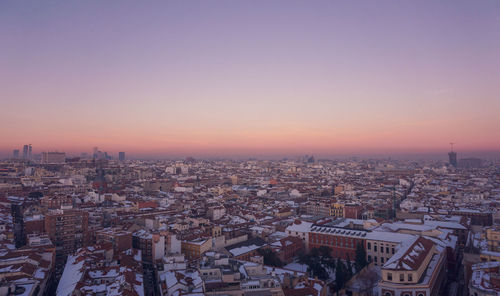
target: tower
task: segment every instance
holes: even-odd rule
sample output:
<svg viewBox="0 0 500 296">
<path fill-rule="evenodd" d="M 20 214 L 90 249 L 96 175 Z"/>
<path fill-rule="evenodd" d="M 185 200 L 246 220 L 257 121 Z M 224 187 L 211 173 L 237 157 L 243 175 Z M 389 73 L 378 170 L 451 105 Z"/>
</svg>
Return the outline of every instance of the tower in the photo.
<svg viewBox="0 0 500 296">
<path fill-rule="evenodd" d="M 453 147 L 454 143 L 450 143 L 451 150 L 450 151 L 448 154 L 449 158 L 449 164 L 455 167 L 457 167 L 457 153 L 453 151 Z"/>
<path fill-rule="evenodd" d="M 28 159 L 28 145 L 24 145 L 23 148 L 23 152 L 22 157 L 24 160 Z"/>
<path fill-rule="evenodd" d="M 119 161 L 124 161 L 125 159 L 125 152 L 119 152 Z"/>
</svg>

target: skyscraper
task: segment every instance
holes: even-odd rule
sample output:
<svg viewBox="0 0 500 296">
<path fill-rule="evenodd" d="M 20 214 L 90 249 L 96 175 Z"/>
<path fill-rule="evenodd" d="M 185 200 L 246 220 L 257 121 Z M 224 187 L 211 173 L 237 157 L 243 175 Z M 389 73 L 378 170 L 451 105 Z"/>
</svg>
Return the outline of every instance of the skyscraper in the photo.
<svg viewBox="0 0 500 296">
<path fill-rule="evenodd" d="M 119 152 L 119 161 L 124 161 L 125 159 L 125 152 Z"/>
<path fill-rule="evenodd" d="M 451 150 L 448 154 L 449 158 L 449 162 L 452 166 L 457 167 L 457 153 L 453 151 L 453 143 L 450 143 L 451 149 Z"/>
<path fill-rule="evenodd" d="M 14 149 L 13 152 L 13 157 L 14 159 L 18 159 L 19 157 L 19 149 Z"/>
<path fill-rule="evenodd" d="M 28 146 L 28 159 L 31 160 L 32 158 L 32 146 L 30 143 Z"/>
<path fill-rule="evenodd" d="M 23 153 L 22 158 L 26 160 L 27 158 L 28 160 L 28 145 L 24 145 L 23 148 Z"/>
</svg>

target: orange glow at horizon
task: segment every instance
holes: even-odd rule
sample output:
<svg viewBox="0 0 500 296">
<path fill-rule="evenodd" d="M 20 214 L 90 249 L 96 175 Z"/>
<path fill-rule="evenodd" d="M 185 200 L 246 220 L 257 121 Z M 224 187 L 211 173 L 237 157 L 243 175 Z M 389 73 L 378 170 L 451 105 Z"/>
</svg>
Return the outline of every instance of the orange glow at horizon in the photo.
<svg viewBox="0 0 500 296">
<path fill-rule="evenodd" d="M 351 3 L 319 0 L 312 3 L 305 1 L 261 1 L 251 2 L 161 1 L 145 6 L 135 2 L 117 6 L 115 2 L 85 1 L 80 3 L 64 2 L 47 5 L 16 1 L 5 3 L 0 28 L 0 155 L 8 155 L 25 144 L 33 144 L 34 153 L 45 151 L 90 152 L 94 146 L 109 152 L 125 151 L 130 155 L 254 155 L 400 153 L 447 151 L 452 141 L 460 151 L 500 151 L 500 40 L 497 29 L 500 25 L 495 2 L 467 1 L 452 4 L 453 8 L 438 2 Z"/>
</svg>

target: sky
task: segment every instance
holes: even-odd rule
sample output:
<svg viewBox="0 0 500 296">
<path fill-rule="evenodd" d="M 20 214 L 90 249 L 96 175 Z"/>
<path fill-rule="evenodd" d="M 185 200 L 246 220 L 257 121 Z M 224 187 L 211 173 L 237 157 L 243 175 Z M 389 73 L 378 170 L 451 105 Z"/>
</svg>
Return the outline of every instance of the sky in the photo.
<svg viewBox="0 0 500 296">
<path fill-rule="evenodd" d="M 455 149 L 464 152 L 499 152 L 500 145 L 500 1 L 289 1 L 266 0 L 238 1 L 32 1 L 0 0 L 0 154 L 9 155 L 24 144 L 32 143 L 35 154 L 43 151 L 90 152 L 94 146 L 111 153 L 126 151 L 128 155 L 161 157 L 180 156 L 335 155 L 427 153 L 447 153 L 450 142 L 455 142 Z"/>
</svg>

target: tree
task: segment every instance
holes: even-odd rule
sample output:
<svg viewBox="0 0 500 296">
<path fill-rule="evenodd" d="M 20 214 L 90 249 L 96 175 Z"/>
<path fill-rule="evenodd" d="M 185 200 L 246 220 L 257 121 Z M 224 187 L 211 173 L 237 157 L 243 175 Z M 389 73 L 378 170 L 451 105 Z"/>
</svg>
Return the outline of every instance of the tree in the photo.
<svg viewBox="0 0 500 296">
<path fill-rule="evenodd" d="M 325 259 L 330 258 L 331 256 L 331 249 L 329 247 L 325 246 L 321 246 L 319 249 L 319 252 L 321 256 Z"/>
<path fill-rule="evenodd" d="M 362 270 L 368 263 L 366 259 L 366 251 L 363 245 L 362 244 L 358 244 L 356 248 L 355 255 L 355 266 L 356 272 L 358 272 Z"/>
<path fill-rule="evenodd" d="M 353 276 L 352 265 L 349 254 L 347 254 L 346 259 L 346 277 L 348 281 Z"/>
<path fill-rule="evenodd" d="M 310 254 L 311 257 L 318 257 L 320 254 L 319 249 L 317 248 L 312 248 Z"/>
<path fill-rule="evenodd" d="M 335 282 L 337 293 L 343 288 L 346 282 L 346 268 L 344 264 L 340 259 L 341 258 L 337 258 L 336 266 L 335 271 Z"/>
<path fill-rule="evenodd" d="M 264 258 L 264 264 L 267 265 L 280 267 L 284 265 L 284 264 L 278 257 L 276 253 L 270 249 L 266 249 L 268 248 L 264 249 L 259 249 L 258 251 Z"/>
<path fill-rule="evenodd" d="M 312 271 L 312 276 L 317 276 L 320 280 L 324 280 L 328 279 L 329 275 L 327 271 L 325 269 L 321 264 L 314 264 L 310 267 L 311 273 Z"/>
</svg>

